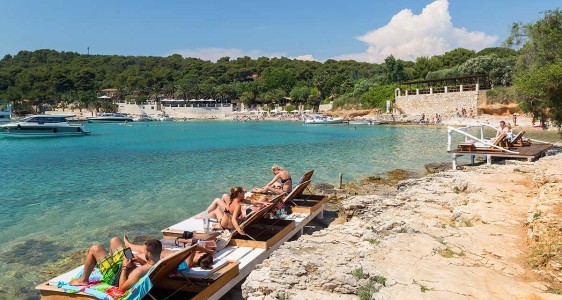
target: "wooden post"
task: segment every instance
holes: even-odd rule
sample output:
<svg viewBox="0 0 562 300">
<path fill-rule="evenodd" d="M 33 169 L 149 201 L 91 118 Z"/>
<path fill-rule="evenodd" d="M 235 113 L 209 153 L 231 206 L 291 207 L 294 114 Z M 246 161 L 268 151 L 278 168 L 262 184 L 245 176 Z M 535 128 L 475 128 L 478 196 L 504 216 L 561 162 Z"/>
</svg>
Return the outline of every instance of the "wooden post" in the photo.
<svg viewBox="0 0 562 300">
<path fill-rule="evenodd" d="M 342 173 L 339 173 L 339 187 L 337 188 L 342 189 L 342 185 L 343 175 Z"/>
<path fill-rule="evenodd" d="M 455 170 L 457 169 L 457 156 L 456 154 L 452 154 L 452 169 Z"/>
</svg>

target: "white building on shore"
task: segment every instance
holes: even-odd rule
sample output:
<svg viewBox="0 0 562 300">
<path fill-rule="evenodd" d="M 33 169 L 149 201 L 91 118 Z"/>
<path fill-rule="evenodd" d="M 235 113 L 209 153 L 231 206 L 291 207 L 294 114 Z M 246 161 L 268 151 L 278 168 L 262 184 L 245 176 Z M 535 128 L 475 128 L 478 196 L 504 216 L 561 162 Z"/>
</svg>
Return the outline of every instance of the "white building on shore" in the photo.
<svg viewBox="0 0 562 300">
<path fill-rule="evenodd" d="M 213 99 L 193 99 L 189 100 L 177 99 L 163 99 L 159 101 L 150 100 L 139 104 L 129 101 L 116 102 L 119 112 L 134 115 L 141 115 L 145 114 L 152 117 L 156 117 L 162 115 L 166 115 L 175 119 L 222 119 L 233 115 L 233 105 L 230 103 L 220 103 Z"/>
</svg>

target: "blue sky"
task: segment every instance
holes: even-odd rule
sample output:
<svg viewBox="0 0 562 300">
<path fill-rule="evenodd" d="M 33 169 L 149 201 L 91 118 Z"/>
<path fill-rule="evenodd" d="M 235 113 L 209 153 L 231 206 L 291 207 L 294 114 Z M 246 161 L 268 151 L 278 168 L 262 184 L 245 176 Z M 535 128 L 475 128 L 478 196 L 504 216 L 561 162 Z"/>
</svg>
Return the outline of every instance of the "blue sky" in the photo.
<svg viewBox="0 0 562 300">
<path fill-rule="evenodd" d="M 213 60 L 221 56 L 284 56 L 294 58 L 324 60 L 331 58 L 379 62 L 390 54 L 409 60 L 421 55 L 435 55 L 459 47 L 479 50 L 486 47 L 499 45 L 509 33 L 510 24 L 516 21 L 530 22 L 539 18 L 542 11 L 561 7 L 562 1 L 544 0 L 447 0 L 359 0 L 355 1 L 303 0 L 272 1 L 262 0 L 232 1 L 223 0 L 191 1 L 137 1 L 1 0 L 0 5 L 0 57 L 23 50 L 51 49 L 84 53 L 89 45 L 91 54 L 141 55 L 166 56 L 173 53 Z"/>
</svg>

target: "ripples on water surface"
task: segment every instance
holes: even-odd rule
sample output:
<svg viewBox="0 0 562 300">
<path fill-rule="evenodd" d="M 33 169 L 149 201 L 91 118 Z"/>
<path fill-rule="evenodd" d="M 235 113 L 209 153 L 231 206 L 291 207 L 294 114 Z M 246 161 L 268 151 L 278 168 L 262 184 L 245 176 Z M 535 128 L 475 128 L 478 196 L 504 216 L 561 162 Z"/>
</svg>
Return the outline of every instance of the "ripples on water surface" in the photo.
<svg viewBox="0 0 562 300">
<path fill-rule="evenodd" d="M 49 278 L 77 264 L 82 254 L 74 252 L 85 249 L 94 242 L 107 243 L 108 237 L 125 233 L 131 236 L 160 236 L 159 230 L 203 210 L 214 199 L 234 185 L 261 186 L 272 178 L 270 168 L 273 163 L 278 163 L 290 171 L 295 182 L 306 170 L 315 169 L 314 181 L 336 183 L 339 172 L 344 173 L 344 181 L 357 181 L 369 175 L 383 175 L 385 171 L 398 168 L 420 171 L 425 163 L 446 161 L 446 129 L 437 127 L 374 126 L 368 127 L 341 125 L 302 125 L 296 122 L 244 122 L 188 122 L 113 124 L 88 124 L 87 128 L 93 132 L 92 136 L 68 138 L 32 139 L 0 139 L 0 198 L 2 202 L 0 215 L 0 298 L 38 297 L 33 288 L 38 282 Z"/>
</svg>

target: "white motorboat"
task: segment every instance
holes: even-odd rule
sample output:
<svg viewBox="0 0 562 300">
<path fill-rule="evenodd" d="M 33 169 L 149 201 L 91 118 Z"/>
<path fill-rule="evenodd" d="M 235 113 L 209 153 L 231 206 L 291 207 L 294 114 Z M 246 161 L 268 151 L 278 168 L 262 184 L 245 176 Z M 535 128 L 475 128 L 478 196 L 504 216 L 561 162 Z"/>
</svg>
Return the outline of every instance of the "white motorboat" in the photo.
<svg viewBox="0 0 562 300">
<path fill-rule="evenodd" d="M 67 119 L 69 117 L 73 117 L 73 114 L 66 114 L 62 115 L 35 115 L 24 118 L 16 122 L 2 125 L 0 125 L 1 134 L 7 137 L 48 137 L 71 136 L 78 136 L 89 135 L 90 131 L 84 129 L 83 124 L 70 124 Z"/>
<path fill-rule="evenodd" d="M 111 123 L 122 122 L 120 123 L 127 122 L 133 122 L 133 118 L 125 114 L 117 113 L 100 113 L 95 117 L 91 117 L 87 118 L 88 122 L 91 123 Z"/>
<path fill-rule="evenodd" d="M 157 120 L 160 121 L 173 121 L 173 118 L 166 114 L 167 113 L 162 113 L 157 116 Z"/>
<path fill-rule="evenodd" d="M 147 122 L 158 121 L 158 119 L 152 117 L 145 113 L 143 113 L 137 118 L 133 119 L 134 121 L 139 122 Z"/>
<path fill-rule="evenodd" d="M 334 118 L 329 116 L 321 115 L 305 115 L 303 118 L 303 123 L 306 124 L 338 124 L 343 122 L 343 118 Z"/>
<path fill-rule="evenodd" d="M 10 104 L 7 104 L 5 109 L 1 108 L 0 109 L 0 123 L 9 122 L 15 121 L 11 119 L 12 112 Z"/>
<path fill-rule="evenodd" d="M 369 126 L 374 125 L 379 125 L 380 123 L 379 121 L 369 120 L 355 120 L 353 121 L 349 121 L 349 125 L 356 125 L 354 126 L 361 125 L 365 125 Z"/>
</svg>

